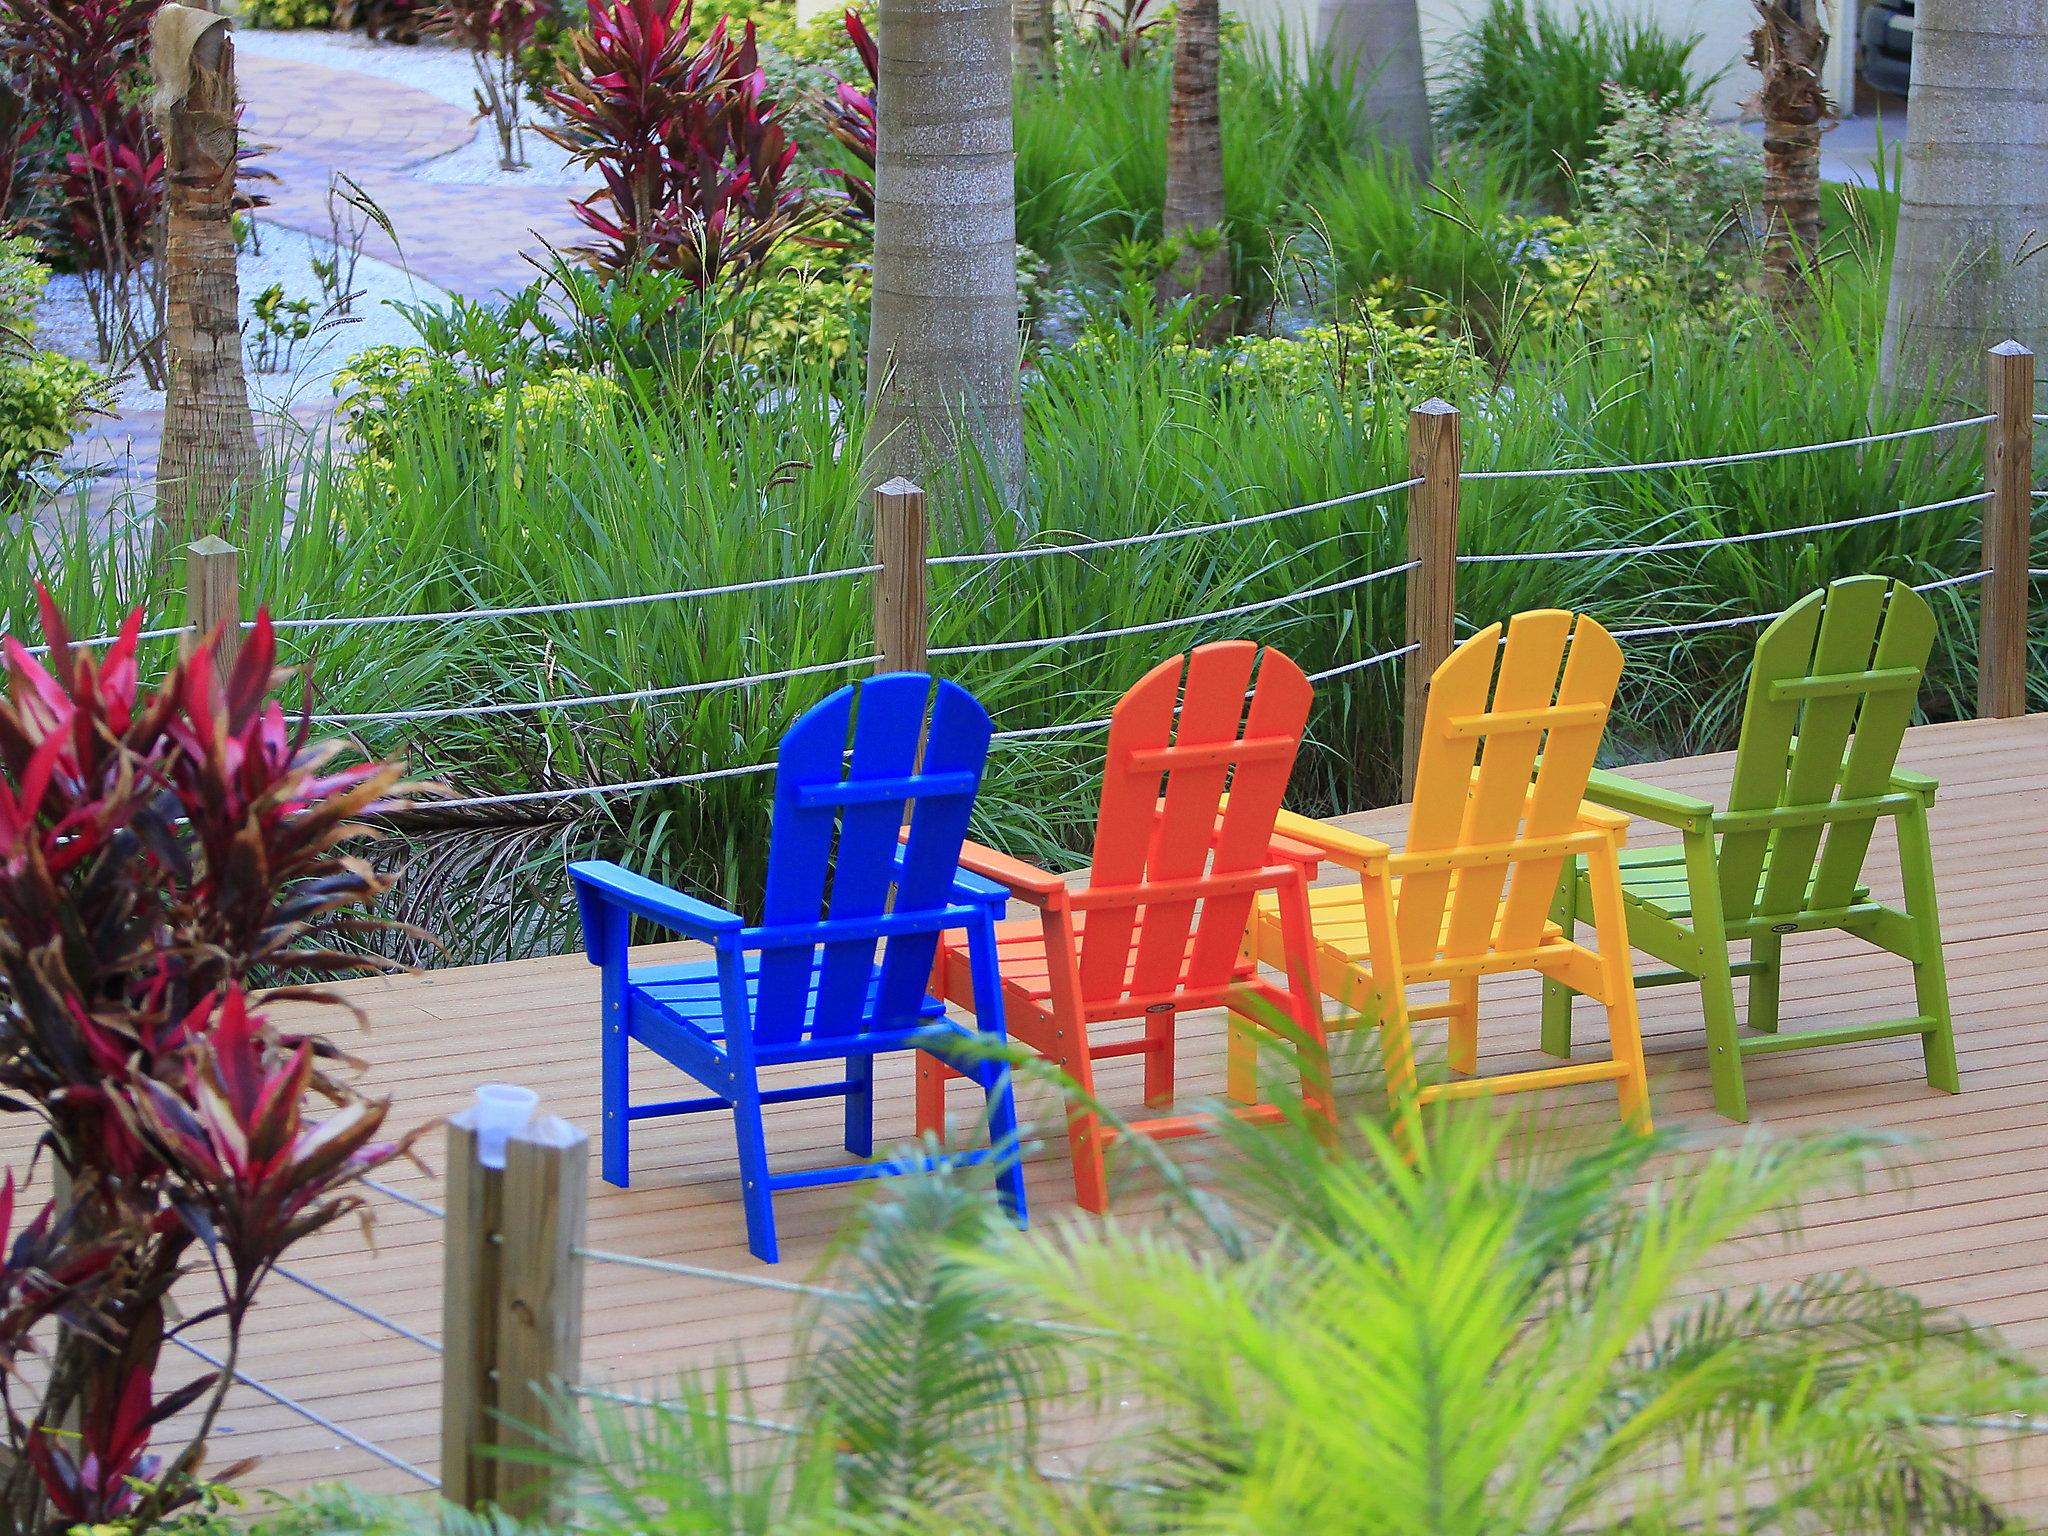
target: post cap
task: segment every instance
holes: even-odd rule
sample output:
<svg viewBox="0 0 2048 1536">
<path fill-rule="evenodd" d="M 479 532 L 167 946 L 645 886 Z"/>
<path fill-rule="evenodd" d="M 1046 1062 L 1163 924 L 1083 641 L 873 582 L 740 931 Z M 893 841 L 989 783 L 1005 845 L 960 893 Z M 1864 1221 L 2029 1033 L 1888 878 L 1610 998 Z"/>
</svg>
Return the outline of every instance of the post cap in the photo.
<svg viewBox="0 0 2048 1536">
<path fill-rule="evenodd" d="M 1993 354 L 2003 356 L 2032 355 L 2031 349 L 2015 339 L 2008 338 L 1989 349 Z"/>
<path fill-rule="evenodd" d="M 877 495 L 896 497 L 911 495 L 923 496 L 923 489 L 908 478 L 897 476 L 877 487 Z"/>
<path fill-rule="evenodd" d="M 239 553 L 238 548 L 217 535 L 208 535 L 193 542 L 187 547 L 190 553 L 206 556 L 234 555 Z"/>
</svg>

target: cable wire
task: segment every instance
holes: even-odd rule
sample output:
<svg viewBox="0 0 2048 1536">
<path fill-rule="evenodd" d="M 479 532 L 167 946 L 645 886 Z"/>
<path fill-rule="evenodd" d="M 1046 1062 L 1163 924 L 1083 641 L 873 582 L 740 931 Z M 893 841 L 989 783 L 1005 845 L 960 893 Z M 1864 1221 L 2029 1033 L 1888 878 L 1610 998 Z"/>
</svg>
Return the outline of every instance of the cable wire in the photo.
<svg viewBox="0 0 2048 1536">
<path fill-rule="evenodd" d="M 439 1479 L 361 1435 L 349 1430 L 304 1404 L 237 1369 L 232 1374 L 234 1380 L 388 1465 L 411 1476 L 430 1488 L 439 1489 L 442 1485 Z M 165 1335 L 169 1342 L 175 1343 L 217 1370 L 226 1368 L 223 1360 L 178 1334 Z"/>
<path fill-rule="evenodd" d="M 280 1265 L 275 1265 L 273 1271 L 287 1280 L 325 1299 L 357 1317 L 378 1325 L 439 1355 L 445 1352 L 440 1343 L 392 1319 L 327 1288 L 323 1285 Z"/>
<path fill-rule="evenodd" d="M 1863 516 L 1782 529 L 1774 529 L 1717 537 L 1637 545 L 1560 551 L 1459 554 L 1457 564 L 1511 563 L 1620 557 L 1698 549 L 1762 541 L 1897 520 L 1929 512 L 1988 501 L 1992 493 L 1985 491 L 1950 499 Z"/>
<path fill-rule="evenodd" d="M 1677 460 L 1642 462 L 1613 465 L 1565 466 L 1532 469 L 1463 471 L 1459 479 L 1473 481 L 1538 479 L 1670 470 L 1748 462 L 1840 449 L 1963 429 L 1997 420 L 1992 413 L 1969 418 L 1827 442 Z"/>
</svg>

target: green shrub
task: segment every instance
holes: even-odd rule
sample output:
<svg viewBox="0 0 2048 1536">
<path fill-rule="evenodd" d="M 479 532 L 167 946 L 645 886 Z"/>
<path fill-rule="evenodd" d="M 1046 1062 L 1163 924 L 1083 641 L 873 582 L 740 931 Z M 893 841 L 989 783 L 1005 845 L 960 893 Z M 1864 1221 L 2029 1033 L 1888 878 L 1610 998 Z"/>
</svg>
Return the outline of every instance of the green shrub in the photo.
<svg viewBox="0 0 2048 1536">
<path fill-rule="evenodd" d="M 1615 114 L 1606 90 L 1610 84 L 1657 101 L 1669 110 L 1698 108 L 1714 80 L 1694 76 L 1692 57 L 1703 38 L 1674 36 L 1648 15 L 1629 17 L 1593 10 L 1554 11 L 1546 0 L 1490 0 L 1487 8 L 1453 44 L 1436 83 L 1438 125 L 1451 140 L 1469 143 L 1498 158 L 1513 176 L 1560 208 L 1574 201 L 1576 179 L 1593 157 L 1601 130 Z"/>
<path fill-rule="evenodd" d="M 61 455 L 86 417 L 107 405 L 110 393 L 106 377 L 93 365 L 33 346 L 34 310 L 50 274 L 35 258 L 32 242 L 22 237 L 0 237 L 0 501 L 12 501 L 28 475 Z"/>
<path fill-rule="evenodd" d="M 278 30 L 332 27 L 333 21 L 333 0 L 243 0 L 241 15 L 249 26 Z"/>
</svg>

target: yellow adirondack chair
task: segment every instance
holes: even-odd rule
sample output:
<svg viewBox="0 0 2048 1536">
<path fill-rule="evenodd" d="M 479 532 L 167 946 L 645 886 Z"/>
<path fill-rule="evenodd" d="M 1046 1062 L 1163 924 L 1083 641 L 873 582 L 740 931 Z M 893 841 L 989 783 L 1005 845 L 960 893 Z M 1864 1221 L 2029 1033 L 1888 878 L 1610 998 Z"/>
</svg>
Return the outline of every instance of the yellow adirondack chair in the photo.
<svg viewBox="0 0 2048 1536">
<path fill-rule="evenodd" d="M 1318 849 L 1360 878 L 1310 891 L 1320 987 L 1349 1013 L 1379 1023 L 1390 1094 L 1403 1103 L 1415 1087 L 1410 1021 L 1447 1018 L 1450 1068 L 1464 1077 L 1421 1089 L 1420 1102 L 1612 1080 L 1626 1124 L 1647 1132 L 1651 1116 L 1622 897 L 1620 859 L 1628 818 L 1583 800 L 1622 664 L 1619 647 L 1596 621 L 1558 609 L 1516 614 L 1503 644 L 1498 623 L 1465 641 L 1439 668 L 1431 681 L 1405 850 L 1283 811 L 1275 831 Z M 1612 1058 L 1476 1078 L 1479 983 L 1484 976 L 1530 970 L 1601 1002 L 1608 1013 Z M 1585 859 L 1597 953 L 1580 946 L 1549 917 L 1564 871 L 1580 856 Z M 1229 1088 L 1234 1099 L 1257 1101 L 1256 1028 L 1233 1016 L 1229 1042 Z M 1262 963 L 1280 964 L 1286 959 L 1277 906 L 1260 903 L 1246 940 Z M 1448 1000 L 1418 1008 L 1407 1002 L 1410 987 L 1447 982 Z"/>
</svg>

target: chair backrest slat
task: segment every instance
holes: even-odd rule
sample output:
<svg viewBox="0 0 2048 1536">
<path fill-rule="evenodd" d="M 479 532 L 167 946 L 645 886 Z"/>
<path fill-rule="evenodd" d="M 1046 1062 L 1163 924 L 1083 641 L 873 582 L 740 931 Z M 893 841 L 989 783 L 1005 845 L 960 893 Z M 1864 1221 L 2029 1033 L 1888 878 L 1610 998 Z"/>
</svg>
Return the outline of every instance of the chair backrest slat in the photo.
<svg viewBox="0 0 2048 1536">
<path fill-rule="evenodd" d="M 1292 659 L 1246 640 L 1213 643 L 1157 666 L 1126 694 L 1113 713 L 1090 879 L 1091 889 L 1129 888 L 1131 901 L 1089 909 L 1082 940 L 1080 968 L 1083 999 L 1089 1002 L 1223 985 L 1236 961 L 1254 894 L 1147 899 L 1147 884 L 1245 872 L 1262 867 L 1305 724 L 1313 689 Z"/>
<path fill-rule="evenodd" d="M 986 712 L 963 690 L 916 672 L 880 675 L 843 688 L 806 713 L 785 736 L 780 751 L 763 923 L 773 926 L 819 925 L 818 949 L 780 948 L 763 953 L 754 1027 L 756 1040 L 769 1044 L 887 1029 L 910 1026 L 931 963 L 936 934 L 895 935 L 881 942 L 883 977 L 897 984 L 870 997 L 877 952 L 873 938 L 830 939 L 829 923 L 944 909 L 991 732 Z M 907 819 L 911 831 L 898 883 L 899 834 Z M 914 969 L 919 990 L 907 993 L 897 979 Z"/>
<path fill-rule="evenodd" d="M 1559 837 L 1573 831 L 1622 666 L 1619 648 L 1597 621 L 1557 609 L 1516 614 L 1505 633 L 1498 624 L 1466 640 L 1436 672 L 1429 692 L 1406 849 L 1412 853 L 1475 847 L 1507 847 Z M 1422 958 L 1471 959 L 1499 950 L 1527 949 L 1537 944 L 1564 864 L 1554 853 L 1409 874 L 1402 880 L 1398 918 L 1405 955 Z"/>
<path fill-rule="evenodd" d="M 1888 577 L 1858 576 L 1836 582 L 1796 603 L 1758 638 L 1729 800 L 1730 812 L 1780 810 L 1821 812 L 1843 801 L 1875 798 L 1886 792 L 1935 636 L 1935 618 L 1923 597 Z M 1860 877 L 1874 827 L 1874 816 L 1825 819 L 1817 815 L 1809 823 L 1728 831 L 1720 856 L 1723 906 L 1729 918 L 1794 919 L 1804 912 L 1846 905 Z"/>
</svg>

